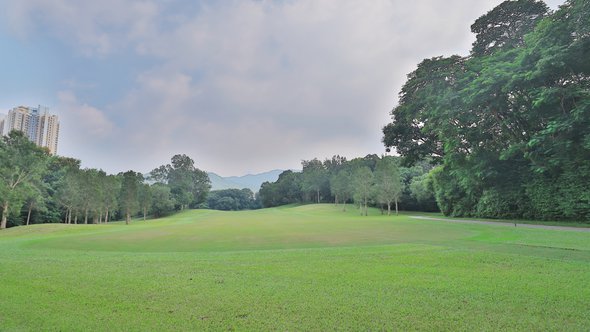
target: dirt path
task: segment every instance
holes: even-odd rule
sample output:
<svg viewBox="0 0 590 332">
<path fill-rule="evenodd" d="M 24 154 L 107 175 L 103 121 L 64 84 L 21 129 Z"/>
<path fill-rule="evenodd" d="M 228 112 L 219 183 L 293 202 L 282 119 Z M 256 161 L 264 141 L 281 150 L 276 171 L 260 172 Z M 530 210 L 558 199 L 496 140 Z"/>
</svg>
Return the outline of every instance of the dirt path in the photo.
<svg viewBox="0 0 590 332">
<path fill-rule="evenodd" d="M 531 224 L 525 224 L 505 222 L 496 222 L 475 220 L 461 219 L 452 219 L 436 218 L 424 216 L 410 216 L 410 218 L 425 220 L 442 221 L 448 222 L 476 224 L 495 225 L 528 228 L 544 229 L 551 230 L 560 230 L 582 232 L 590 232 L 590 228 L 573 227 L 561 226 L 539 225 Z"/>
</svg>

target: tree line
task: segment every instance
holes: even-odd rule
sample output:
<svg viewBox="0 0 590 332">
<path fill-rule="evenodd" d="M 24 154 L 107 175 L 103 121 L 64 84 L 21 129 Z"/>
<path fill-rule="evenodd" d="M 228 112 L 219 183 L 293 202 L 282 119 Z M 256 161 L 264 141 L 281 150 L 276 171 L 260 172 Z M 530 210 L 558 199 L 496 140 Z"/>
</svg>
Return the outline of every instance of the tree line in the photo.
<svg viewBox="0 0 590 332">
<path fill-rule="evenodd" d="M 505 1 L 476 20 L 470 30 L 477 35 L 469 56 L 437 57 L 423 60 L 410 74 L 399 95 L 399 103 L 391 113 L 393 121 L 383 128 L 385 146 L 394 148 L 403 158 L 404 165 L 412 165 L 427 158 L 437 165 L 429 174 L 438 205 L 445 215 L 484 217 L 590 221 L 590 3 L 586 0 L 569 0 L 552 13 L 542 1 L 530 0 Z"/>
<path fill-rule="evenodd" d="M 349 160 L 340 156 L 335 156 L 322 162 L 316 158 L 302 162 L 302 172 L 296 172 L 289 170 L 280 174 L 277 181 L 263 183 L 259 192 L 259 199 L 263 208 L 296 203 L 329 203 L 340 204 L 345 211 L 347 203 L 355 203 L 363 215 L 367 215 L 369 206 L 376 206 L 390 214 L 392 210 L 399 211 L 400 205 L 406 210 L 437 211 L 430 179 L 426 176 L 432 167 L 428 162 L 422 162 L 410 167 L 401 167 L 399 158 L 391 156 L 366 155 L 366 157 Z"/>
<path fill-rule="evenodd" d="M 125 220 L 128 224 L 132 217 L 138 216 L 145 219 L 147 215 L 159 217 L 190 207 L 195 208 L 204 203 L 211 186 L 207 173 L 195 167 L 193 159 L 185 155 L 174 155 L 170 164 L 163 165 L 155 169 L 147 176 L 131 170 L 114 175 L 92 168 L 82 168 L 79 160 L 65 157 L 51 156 L 46 149 L 38 147 L 18 131 L 14 131 L 0 140 L 0 204 L 2 215 L 0 225 L 0 229 L 10 226 L 40 223 L 60 222 L 71 224 L 106 223 L 113 220 Z"/>
</svg>

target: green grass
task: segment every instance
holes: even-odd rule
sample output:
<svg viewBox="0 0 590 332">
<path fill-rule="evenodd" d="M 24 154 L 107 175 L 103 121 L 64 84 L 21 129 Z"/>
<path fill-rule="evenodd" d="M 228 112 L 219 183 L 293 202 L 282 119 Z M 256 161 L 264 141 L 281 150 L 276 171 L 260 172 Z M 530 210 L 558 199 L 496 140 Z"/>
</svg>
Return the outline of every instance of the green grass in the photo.
<svg viewBox="0 0 590 332">
<path fill-rule="evenodd" d="M 165 219 L 134 223 L 128 226 L 118 223 L 107 225 L 38 225 L 8 229 L 0 233 L 0 331 L 73 330 L 77 331 L 242 330 L 316 331 L 327 330 L 543 330 L 588 331 L 590 327 L 590 233 L 416 220 L 405 216 L 382 216 L 374 209 L 369 217 L 362 217 L 351 207 L 346 214 L 331 205 L 307 205 L 245 212 L 187 211 Z"/>
</svg>

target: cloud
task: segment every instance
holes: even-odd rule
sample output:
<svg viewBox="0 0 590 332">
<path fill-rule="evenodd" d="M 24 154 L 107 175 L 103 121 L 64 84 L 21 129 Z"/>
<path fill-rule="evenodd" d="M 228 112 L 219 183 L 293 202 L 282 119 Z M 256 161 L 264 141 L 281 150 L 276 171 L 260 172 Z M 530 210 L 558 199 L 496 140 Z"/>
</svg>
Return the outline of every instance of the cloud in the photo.
<svg viewBox="0 0 590 332">
<path fill-rule="evenodd" d="M 72 91 L 60 91 L 58 95 L 60 115 L 64 122 L 70 125 L 70 127 L 80 133 L 83 133 L 83 136 L 89 136 L 93 139 L 102 138 L 106 137 L 112 133 L 115 125 L 109 120 L 103 112 L 96 108 L 80 102 Z"/>
<path fill-rule="evenodd" d="M 473 38 L 468 28 L 474 20 L 498 4 L 501 0 L 476 0 L 466 5 L 464 0 L 437 1 L 433 0 L 383 0 L 365 1 L 345 0 L 253 1 L 135 1 L 113 0 L 85 2 L 70 0 L 23 0 L 9 2 L 4 16 L 20 36 L 41 35 L 55 37 L 79 54 L 100 62 L 124 59 L 134 69 L 114 74 L 111 81 L 120 81 L 119 75 L 134 75 L 130 84 L 122 87 L 115 102 L 94 102 L 94 108 L 77 98 L 81 93 L 74 83 L 60 95 L 60 109 L 82 129 L 67 129 L 89 138 L 71 144 L 71 151 L 84 151 L 89 163 L 108 167 L 104 157 L 115 156 L 109 159 L 112 170 L 148 170 L 168 161 L 174 153 L 191 154 L 199 167 L 225 174 L 239 174 L 277 168 L 295 168 L 300 160 L 337 154 L 353 157 L 382 152 L 380 128 L 390 120 L 389 113 L 397 101 L 397 94 L 408 73 L 424 58 L 441 55 L 467 54 Z M 66 69 L 67 80 L 92 86 L 92 91 L 84 91 L 84 96 L 100 95 L 100 89 L 110 86 L 109 81 L 92 83 L 92 67 Z M 84 71 L 86 79 L 79 78 L 75 71 Z"/>
</svg>

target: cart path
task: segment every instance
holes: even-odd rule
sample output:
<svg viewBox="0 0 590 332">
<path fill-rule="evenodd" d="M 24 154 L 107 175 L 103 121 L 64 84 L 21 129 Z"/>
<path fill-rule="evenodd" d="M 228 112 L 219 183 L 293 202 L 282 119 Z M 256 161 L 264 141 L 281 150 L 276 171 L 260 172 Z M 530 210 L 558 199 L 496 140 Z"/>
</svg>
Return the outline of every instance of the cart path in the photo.
<svg viewBox="0 0 590 332">
<path fill-rule="evenodd" d="M 590 232 L 590 228 L 577 227 L 559 226 L 542 225 L 530 224 L 526 224 L 507 222 L 496 222 L 475 220 L 463 219 L 450 219 L 438 218 L 423 216 L 410 216 L 410 218 L 417 219 L 425 220 L 440 221 L 460 223 L 480 224 L 489 225 L 495 225 L 516 227 L 540 229 L 555 230 L 573 231 L 580 232 Z"/>
</svg>

